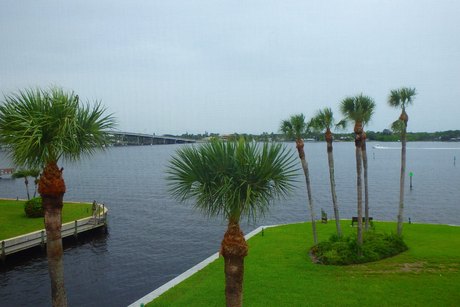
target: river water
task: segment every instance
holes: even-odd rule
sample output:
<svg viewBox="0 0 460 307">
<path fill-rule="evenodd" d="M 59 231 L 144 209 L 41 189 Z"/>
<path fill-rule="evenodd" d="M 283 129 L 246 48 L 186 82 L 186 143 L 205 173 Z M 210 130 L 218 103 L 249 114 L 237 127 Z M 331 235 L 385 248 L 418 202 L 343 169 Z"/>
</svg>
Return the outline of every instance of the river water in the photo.
<svg viewBox="0 0 460 307">
<path fill-rule="evenodd" d="M 179 147 L 188 145 L 158 145 L 154 146 L 112 148 L 74 164 L 64 164 L 64 177 L 67 187 L 65 201 L 97 201 L 105 204 L 109 209 L 109 225 L 108 234 L 101 234 L 66 245 L 64 253 L 65 283 L 70 306 L 126 306 L 160 286 L 217 251 L 227 224 L 219 218 L 208 218 L 195 211 L 191 203 L 179 203 L 170 196 L 165 178 L 165 170 L 170 158 Z M 460 224 L 460 165 L 454 165 L 454 159 L 460 159 L 460 143 L 408 143 L 407 158 L 407 173 L 413 172 L 413 190 L 409 189 L 409 176 L 406 181 L 406 199 L 405 220 L 410 217 L 413 222 Z M 32 256 L 0 267 L 0 306 L 50 306 L 50 287 L 45 254 L 39 251 Z M 399 196 L 400 152 L 398 143 L 384 143 L 382 148 L 373 148 L 374 143 L 368 143 L 370 208 L 371 216 L 377 220 L 396 220 Z M 356 175 L 353 143 L 335 143 L 334 148 L 337 191 L 341 218 L 349 218 L 356 215 Z M 243 221 L 242 226 L 246 233 L 260 225 L 287 223 L 309 220 L 305 183 L 299 170 L 297 187 L 287 199 L 275 201 L 269 212 L 255 223 Z M 325 143 L 306 143 L 306 151 L 309 164 L 316 215 L 320 217 L 321 207 L 333 218 Z M 0 184 L 0 197 L 17 198 L 26 198 L 23 180 L 1 179 Z M 4 152 L 0 152 L 0 168 L 11 167 Z M 294 148 L 294 143 L 285 145 Z"/>
</svg>

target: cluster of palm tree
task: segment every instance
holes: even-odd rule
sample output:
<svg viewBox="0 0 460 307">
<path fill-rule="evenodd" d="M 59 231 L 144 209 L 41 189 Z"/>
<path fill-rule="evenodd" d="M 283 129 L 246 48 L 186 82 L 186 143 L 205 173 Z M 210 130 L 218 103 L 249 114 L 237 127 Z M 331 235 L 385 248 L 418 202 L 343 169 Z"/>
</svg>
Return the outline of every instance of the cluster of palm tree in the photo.
<svg viewBox="0 0 460 307">
<path fill-rule="evenodd" d="M 225 290 L 227 306 L 241 306 L 244 268 L 244 258 L 249 250 L 240 227 L 240 222 L 243 217 L 255 219 L 266 211 L 274 198 L 286 196 L 292 189 L 297 170 L 294 164 L 294 157 L 280 144 L 265 144 L 261 146 L 241 140 L 234 142 L 224 142 L 216 140 L 198 147 L 182 147 L 170 163 L 167 177 L 173 195 L 180 201 L 193 199 L 197 208 L 209 216 L 222 216 L 229 223 L 221 245 L 221 253 L 225 261 L 226 286 Z M 65 289 L 62 257 L 61 220 L 63 198 L 66 188 L 63 176 L 63 169 L 57 166 L 61 158 L 72 162 L 105 147 L 110 140 L 107 131 L 114 127 L 115 121 L 98 102 L 93 105 L 80 103 L 78 95 L 55 87 L 48 90 L 30 89 L 6 96 L 4 103 L 0 107 L 0 143 L 7 145 L 11 156 L 16 165 L 39 171 L 38 191 L 42 199 L 45 214 L 44 221 L 47 237 L 47 254 L 52 293 L 52 306 L 67 306 Z M 332 200 L 338 236 L 343 235 L 340 227 L 339 207 L 335 190 L 332 128 L 345 126 L 345 122 L 354 121 L 357 178 L 358 242 L 362 242 L 362 173 L 364 169 L 365 215 L 366 230 L 369 222 L 367 176 L 366 136 L 364 128 L 374 113 L 375 103 L 370 97 L 362 95 L 344 98 L 339 107 L 345 119 L 336 124 L 331 108 L 322 109 L 307 123 L 303 114 L 295 115 L 282 122 L 281 129 L 286 135 L 295 139 L 297 151 L 304 172 L 312 224 L 313 240 L 317 244 L 316 221 L 308 165 L 305 153 L 303 138 L 309 128 L 325 132 L 327 148 Z M 392 106 L 402 108 L 401 118 L 393 125 L 400 127 L 402 145 L 400 197 L 398 219 L 398 234 L 402 235 L 402 226 L 404 202 L 404 180 L 406 157 L 406 134 L 408 118 L 405 108 L 414 101 L 415 89 L 403 88 L 391 92 L 388 102 Z M 21 173 L 16 176 L 24 178 L 27 187 L 29 173 Z"/>
<path fill-rule="evenodd" d="M 368 164 L 366 144 L 366 135 L 364 127 L 371 119 L 375 110 L 375 101 L 370 97 L 362 94 L 347 97 L 340 102 L 340 110 L 345 119 L 336 122 L 331 108 L 320 109 L 307 124 L 303 114 L 292 115 L 289 119 L 282 121 L 280 129 L 289 139 L 295 138 L 296 146 L 305 176 L 308 199 L 313 231 L 313 238 L 316 245 L 317 237 L 315 222 L 315 217 L 308 163 L 305 155 L 303 138 L 310 129 L 317 131 L 324 131 L 327 147 L 330 184 L 335 222 L 338 236 L 342 236 L 342 231 L 340 225 L 339 208 L 335 188 L 333 146 L 333 137 L 331 129 L 338 128 L 344 128 L 348 122 L 354 123 L 356 165 L 357 207 L 358 222 L 357 233 L 357 242 L 360 246 L 363 241 L 363 219 L 365 232 L 369 229 L 369 202 L 368 179 Z M 393 129 L 401 133 L 402 152 L 401 159 L 400 194 L 397 233 L 402 236 L 404 200 L 404 186 L 406 155 L 406 136 L 408 116 L 405 110 L 406 106 L 412 103 L 416 93 L 414 88 L 404 88 L 391 91 L 388 100 L 390 106 L 403 109 L 399 119 L 392 124 Z M 364 219 L 363 216 L 363 179 L 364 181 Z"/>
<path fill-rule="evenodd" d="M 270 145 L 264 144 L 262 149 L 241 139 L 237 142 L 221 142 L 217 140 L 199 147 L 185 147 L 179 150 L 170 163 L 168 174 L 172 193 L 180 202 L 192 198 L 195 202 L 195 206 L 207 215 L 214 216 L 222 215 L 228 222 L 228 227 L 221 244 L 221 254 L 224 258 L 226 282 L 225 290 L 227 306 L 242 306 L 242 289 L 244 269 L 244 258 L 249 250 L 239 225 L 242 216 L 255 217 L 266 210 L 272 198 L 286 195 L 292 186 L 291 182 L 295 173 L 291 158 L 280 145 Z M 288 137 L 295 139 L 297 151 L 305 177 L 312 226 L 313 240 L 317 244 L 316 220 L 308 164 L 305 153 L 303 138 L 309 129 L 325 132 L 333 207 L 338 237 L 342 235 L 340 224 L 339 209 L 335 188 L 332 129 L 337 127 L 344 128 L 347 122 L 354 122 L 357 179 L 358 245 L 363 243 L 362 176 L 364 171 L 364 180 L 365 208 L 364 212 L 365 230 L 369 229 L 369 207 L 366 141 L 364 126 L 371 120 L 375 107 L 375 103 L 372 98 L 362 95 L 347 97 L 340 103 L 340 109 L 345 118 L 336 123 L 331 109 L 327 108 L 318 111 L 314 117 L 307 123 L 303 114 L 292 115 L 289 119 L 282 121 L 280 130 Z M 411 92 L 404 89 L 398 101 L 393 92 L 389 99 L 390 105 L 403 107 L 412 101 L 411 97 L 415 94 L 415 89 Z M 401 115 L 401 119 L 407 127 L 407 116 Z M 402 217 L 402 210 L 397 218 Z"/>
<path fill-rule="evenodd" d="M 62 159 L 70 161 L 78 160 L 82 155 L 91 154 L 108 144 L 109 138 L 106 132 L 114 126 L 115 122 L 112 115 L 104 115 L 105 109 L 98 103 L 93 105 L 80 103 L 78 95 L 72 92 L 67 92 L 60 88 L 54 87 L 48 90 L 38 89 L 29 89 L 5 96 L 4 101 L 0 108 L 0 143 L 7 146 L 10 156 L 16 165 L 39 170 L 38 191 L 41 197 L 44 210 L 44 221 L 47 238 L 46 246 L 49 272 L 51 283 L 52 306 L 67 306 L 67 298 L 64 285 L 63 254 L 61 233 L 63 198 L 66 188 L 62 174 L 64 169 L 58 167 L 58 162 Z M 26 172 L 17 175 L 25 178 L 27 186 L 30 173 Z"/>
<path fill-rule="evenodd" d="M 17 171 L 16 171 L 12 174 L 12 178 L 16 179 L 23 178 L 24 178 L 24 183 L 26 187 L 27 199 L 30 200 L 29 185 L 29 181 L 28 177 L 33 177 L 34 179 L 34 183 L 35 187 L 34 191 L 33 198 L 35 198 L 37 190 L 38 180 L 38 178 L 40 174 L 40 170 L 36 168 L 32 168 L 34 169 L 21 169 Z"/>
</svg>

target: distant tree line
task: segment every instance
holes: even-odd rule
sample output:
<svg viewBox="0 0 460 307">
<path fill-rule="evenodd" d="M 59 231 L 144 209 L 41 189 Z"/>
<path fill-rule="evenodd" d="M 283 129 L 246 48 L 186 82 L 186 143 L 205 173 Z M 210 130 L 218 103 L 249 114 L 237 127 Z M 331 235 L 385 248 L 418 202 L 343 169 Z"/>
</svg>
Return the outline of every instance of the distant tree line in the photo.
<svg viewBox="0 0 460 307">
<path fill-rule="evenodd" d="M 202 134 L 191 134 L 187 133 L 176 136 L 178 137 L 190 139 L 201 140 L 214 137 L 237 140 L 242 137 L 246 140 L 251 141 L 261 141 L 259 142 L 268 141 L 294 141 L 294 138 L 290 139 L 283 134 L 279 133 L 271 133 L 263 132 L 261 135 L 241 133 L 243 134 L 234 133 L 229 135 L 221 135 L 218 133 L 210 133 L 206 132 Z M 460 130 L 447 130 L 449 131 L 431 132 L 407 132 L 407 141 L 460 141 Z M 384 129 L 382 132 L 366 131 L 368 141 L 389 142 L 395 142 L 400 141 L 400 134 L 396 133 L 389 129 Z M 336 141 L 354 141 L 354 133 L 336 133 L 334 137 Z M 325 136 L 323 133 L 309 132 L 305 135 L 307 139 L 312 139 L 316 141 L 325 141 Z"/>
</svg>

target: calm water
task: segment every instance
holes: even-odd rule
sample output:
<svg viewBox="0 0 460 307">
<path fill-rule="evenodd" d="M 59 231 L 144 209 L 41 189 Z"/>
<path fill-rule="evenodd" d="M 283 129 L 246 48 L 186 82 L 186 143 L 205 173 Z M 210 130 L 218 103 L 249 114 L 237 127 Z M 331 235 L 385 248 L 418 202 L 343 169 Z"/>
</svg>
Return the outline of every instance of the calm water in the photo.
<svg viewBox="0 0 460 307">
<path fill-rule="evenodd" d="M 67 186 L 66 201 L 96 201 L 105 203 L 109 208 L 109 234 L 83 240 L 66 247 L 64 254 L 65 276 L 68 299 L 71 306 L 126 306 L 173 278 L 218 250 L 226 225 L 220 218 L 208 219 L 195 212 L 191 205 L 181 204 L 171 198 L 164 179 L 166 166 L 171 156 L 178 147 L 187 145 L 165 145 L 161 146 L 112 148 L 77 164 L 65 165 L 64 176 Z M 460 165 L 454 166 L 454 156 L 460 161 L 460 143 L 408 143 L 407 170 L 413 172 L 413 191 L 409 190 L 408 178 L 405 216 L 416 222 L 445 223 L 459 224 L 460 210 Z M 50 289 L 46 258 L 43 253 L 6 267 L 0 267 L 0 306 L 50 306 Z M 397 143 L 384 143 L 385 149 L 373 149 L 370 142 L 368 146 L 371 214 L 377 220 L 396 220 L 399 192 L 400 151 Z M 352 218 L 356 210 L 354 143 L 336 143 L 334 147 L 338 199 L 342 218 Z M 327 166 L 325 143 L 307 143 L 306 148 L 310 169 L 316 215 L 320 217 L 320 209 L 324 208 L 329 217 L 333 217 Z M 260 225 L 286 223 L 309 220 L 306 195 L 303 178 L 299 177 L 298 187 L 288 199 L 276 201 L 268 215 L 258 221 L 257 225 L 244 223 L 245 233 Z M 26 198 L 23 180 L 1 180 L 0 181 L 0 197 Z M 10 167 L 2 151 L 0 152 L 0 168 Z"/>
</svg>

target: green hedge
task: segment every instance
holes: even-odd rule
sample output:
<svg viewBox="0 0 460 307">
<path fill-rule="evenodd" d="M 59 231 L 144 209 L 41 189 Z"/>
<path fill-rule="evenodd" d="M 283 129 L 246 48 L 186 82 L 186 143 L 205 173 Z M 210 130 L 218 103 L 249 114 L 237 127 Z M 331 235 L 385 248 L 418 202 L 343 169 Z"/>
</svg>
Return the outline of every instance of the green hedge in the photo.
<svg viewBox="0 0 460 307">
<path fill-rule="evenodd" d="M 32 218 L 44 217 L 44 212 L 42 204 L 42 200 L 41 197 L 37 197 L 29 200 L 25 202 L 24 206 L 24 210 L 27 217 Z"/>
<path fill-rule="evenodd" d="M 378 233 L 373 230 L 364 233 L 362 246 L 358 246 L 356 234 L 344 237 L 339 237 L 333 234 L 328 241 L 321 242 L 311 248 L 311 253 L 317 263 L 332 265 L 342 265 L 357 264 L 371 262 L 394 256 L 409 249 L 401 237 L 395 234 Z"/>
</svg>

